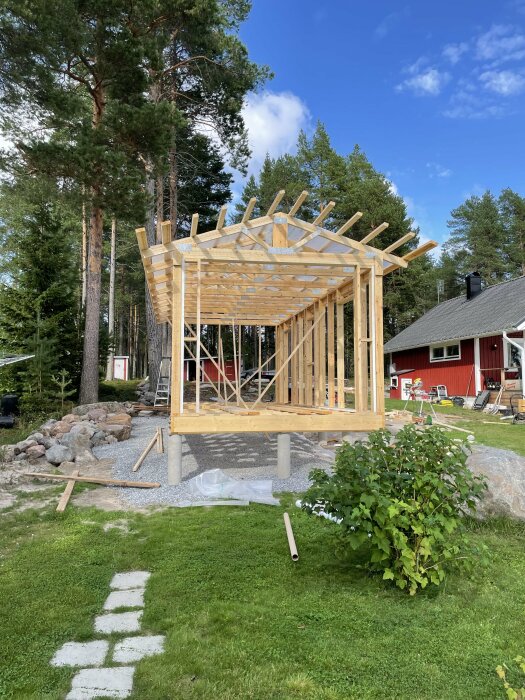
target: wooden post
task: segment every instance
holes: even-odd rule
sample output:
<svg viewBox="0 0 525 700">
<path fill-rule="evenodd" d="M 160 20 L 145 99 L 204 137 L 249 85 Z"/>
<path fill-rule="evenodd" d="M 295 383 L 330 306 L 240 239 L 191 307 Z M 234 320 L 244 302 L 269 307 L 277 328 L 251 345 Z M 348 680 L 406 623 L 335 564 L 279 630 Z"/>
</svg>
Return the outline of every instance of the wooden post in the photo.
<svg viewBox="0 0 525 700">
<path fill-rule="evenodd" d="M 335 407 L 335 345 L 334 304 L 333 297 L 330 297 L 327 306 L 327 335 L 328 357 L 328 403 L 329 407 Z"/>
<path fill-rule="evenodd" d="M 315 302 L 314 307 L 314 322 L 315 328 L 313 346 L 313 360 L 314 404 L 315 406 L 319 406 L 320 400 L 319 383 L 320 361 L 320 332 L 319 328 L 320 314 L 320 307 L 319 302 Z"/>
<path fill-rule="evenodd" d="M 171 380 L 171 415 L 176 416 L 181 414 L 181 395 L 183 392 L 183 340 L 184 336 L 183 327 L 183 307 L 182 303 L 183 289 L 183 272 L 181 266 L 174 266 L 173 271 L 172 314 L 172 357 Z"/>
<path fill-rule="evenodd" d="M 367 301 L 367 292 L 369 277 L 368 270 L 363 276 L 361 286 L 361 296 L 360 300 L 361 310 L 361 330 L 360 334 L 361 354 L 361 359 L 362 365 L 360 374 L 362 406 L 361 411 L 369 411 L 369 362 L 368 358 L 369 342 L 368 308 Z"/>
<path fill-rule="evenodd" d="M 384 417 L 385 409 L 384 370 L 383 331 L 383 266 L 377 261 L 374 272 L 375 288 L 374 298 L 375 314 L 375 347 L 372 349 L 375 354 L 376 390 L 376 412 Z"/>
<path fill-rule="evenodd" d="M 300 405 L 305 403 L 305 389 L 304 385 L 305 375 L 304 371 L 305 357 L 305 352 L 303 348 L 303 352 L 298 353 L 298 396 L 297 401 Z M 304 311 L 298 317 L 297 330 L 297 342 L 300 342 L 304 336 Z"/>
<path fill-rule="evenodd" d="M 236 346 L 235 325 L 232 320 L 232 337 L 234 360 L 235 386 L 236 388 L 236 402 L 238 407 L 240 405 L 239 388 L 239 376 L 237 362 L 237 350 Z"/>
<path fill-rule="evenodd" d="M 258 329 L 258 398 L 261 394 L 262 370 L 262 326 L 259 326 Z"/>
<path fill-rule="evenodd" d="M 345 373 L 345 364 L 344 351 L 345 347 L 344 336 L 344 304 L 340 303 L 337 303 L 337 404 L 340 409 L 345 407 L 344 379 Z"/>
<path fill-rule="evenodd" d="M 354 326 L 354 384 L 355 410 L 359 412 L 363 411 L 363 402 L 361 394 L 362 388 L 361 374 L 362 370 L 362 353 L 361 332 L 362 328 L 361 315 L 362 311 L 361 300 L 361 278 L 360 267 L 356 265 L 354 273 L 353 296 Z"/>
<path fill-rule="evenodd" d="M 320 365 L 319 370 L 319 395 L 320 403 L 319 405 L 324 406 L 326 401 L 326 345 L 327 341 L 326 318 L 326 304 L 324 300 L 319 303 L 321 320 L 319 330 L 319 361 Z"/>
<path fill-rule="evenodd" d="M 305 365 L 304 369 L 305 373 L 305 406 L 313 406 L 312 386 L 313 380 L 313 339 L 310 331 L 313 321 L 313 310 L 311 306 L 310 310 L 306 310 L 305 314 L 304 333 L 303 338 L 306 338 L 305 346 Z"/>
<path fill-rule="evenodd" d="M 201 357 L 200 351 L 201 351 L 200 341 L 201 337 L 201 261 L 197 260 L 197 289 L 196 334 L 197 339 L 196 356 L 196 376 L 195 399 L 195 410 L 197 414 L 200 413 L 200 379 L 201 371 L 200 367 Z"/>
</svg>

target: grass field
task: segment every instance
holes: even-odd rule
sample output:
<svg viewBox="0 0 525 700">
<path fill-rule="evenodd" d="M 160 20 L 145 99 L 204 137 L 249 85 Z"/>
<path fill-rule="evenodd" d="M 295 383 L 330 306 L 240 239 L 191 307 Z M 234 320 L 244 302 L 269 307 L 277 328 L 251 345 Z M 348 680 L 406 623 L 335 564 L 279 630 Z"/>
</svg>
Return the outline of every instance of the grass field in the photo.
<svg viewBox="0 0 525 700">
<path fill-rule="evenodd" d="M 282 508 L 258 506 L 246 508 L 174 509 L 146 516 L 69 509 L 61 516 L 49 509 L 4 515 L 0 527 L 0 628 L 2 632 L 0 698 L 59 699 L 67 693 L 74 671 L 49 667 L 49 660 L 64 642 L 94 640 L 93 617 L 101 612 L 113 573 L 133 569 L 151 570 L 143 622 L 144 632 L 166 634 L 166 654 L 138 663 L 133 698 L 152 700 L 182 699 L 255 700 L 441 699 L 504 698 L 494 667 L 524 651 L 525 554 L 523 547 L 525 525 L 503 521 L 471 526 L 474 539 L 487 543 L 492 561 L 472 579 L 452 574 L 440 590 L 428 590 L 414 599 L 362 571 L 356 558 L 344 566 L 333 557 L 330 539 L 332 525 L 290 508 L 300 555 L 297 565 L 290 561 L 282 520 Z M 126 517 L 130 532 L 101 529 L 104 523 Z"/>
<path fill-rule="evenodd" d="M 512 450 L 519 454 L 525 456 L 525 422 L 513 425 L 509 420 L 501 421 L 499 417 L 465 408 L 453 407 L 443 407 L 435 405 L 436 414 L 451 417 L 446 421 L 470 431 L 475 435 L 476 441 L 489 446 Z M 386 399 L 386 406 L 387 410 L 404 408 L 406 402 L 402 400 Z M 413 411 L 419 408 L 419 403 L 409 402 L 407 409 Z M 428 407 L 425 407 L 425 412 L 428 412 Z"/>
</svg>

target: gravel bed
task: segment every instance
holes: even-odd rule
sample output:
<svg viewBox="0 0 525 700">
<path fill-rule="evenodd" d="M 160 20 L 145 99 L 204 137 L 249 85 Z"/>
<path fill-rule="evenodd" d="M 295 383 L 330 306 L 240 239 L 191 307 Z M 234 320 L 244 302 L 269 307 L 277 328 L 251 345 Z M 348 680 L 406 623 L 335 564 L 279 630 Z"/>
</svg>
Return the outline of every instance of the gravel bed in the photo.
<svg viewBox="0 0 525 700">
<path fill-rule="evenodd" d="M 164 428 L 165 449 L 167 445 L 169 418 L 163 415 L 132 418 L 132 437 L 126 441 L 96 447 L 93 451 L 96 457 L 114 460 L 112 471 L 114 477 L 119 479 L 160 482 L 161 488 L 145 489 L 119 488 L 118 493 L 130 504 L 141 507 L 151 505 L 170 505 L 182 507 L 205 502 L 191 494 L 188 487 L 188 480 L 200 473 L 212 469 L 219 468 L 232 477 L 239 479 L 273 479 L 273 494 L 284 491 L 302 493 L 309 485 L 308 475 L 313 468 L 322 468 L 329 472 L 334 459 L 334 452 L 323 448 L 302 434 L 292 434 L 291 445 L 291 475 L 289 479 L 282 480 L 275 478 L 277 466 L 277 435 L 271 434 L 269 438 L 260 433 L 188 435 L 183 440 L 183 481 L 177 486 L 167 486 L 167 454 L 157 454 L 155 446 L 136 473 L 131 472 L 133 466 L 159 426 Z"/>
</svg>

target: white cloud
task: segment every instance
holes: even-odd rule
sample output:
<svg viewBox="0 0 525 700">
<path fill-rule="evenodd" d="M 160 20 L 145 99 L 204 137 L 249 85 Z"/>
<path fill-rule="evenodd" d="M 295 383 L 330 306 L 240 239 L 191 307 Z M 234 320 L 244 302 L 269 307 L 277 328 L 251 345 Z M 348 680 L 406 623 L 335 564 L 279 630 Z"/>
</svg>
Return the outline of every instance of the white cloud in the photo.
<svg viewBox="0 0 525 700">
<path fill-rule="evenodd" d="M 479 78 L 485 88 L 490 91 L 503 96 L 508 96 L 517 94 L 523 90 L 525 86 L 525 78 L 518 73 L 507 70 L 501 71 L 487 71 L 482 73 Z"/>
<path fill-rule="evenodd" d="M 519 60 L 525 57 L 525 35 L 516 28 L 510 25 L 493 25 L 487 32 L 478 37 L 476 48 L 476 56 L 479 60 L 486 61 L 491 61 L 496 64 L 511 60 Z"/>
<path fill-rule="evenodd" d="M 461 42 L 457 44 L 449 44 L 444 47 L 442 51 L 443 57 L 449 61 L 453 65 L 459 62 L 462 56 L 467 52 L 469 47 L 466 42 Z"/>
<path fill-rule="evenodd" d="M 436 177 L 439 178 L 449 178 L 452 174 L 452 170 L 441 165 L 441 164 L 434 162 L 427 162 L 426 166 L 429 172 L 429 177 L 432 178 Z"/>
<path fill-rule="evenodd" d="M 262 164 L 267 153 L 272 157 L 277 157 L 293 150 L 300 130 L 307 128 L 310 120 L 310 113 L 304 102 L 297 96 L 289 92 L 275 93 L 266 91 L 259 94 L 253 94 L 248 97 L 243 109 L 243 115 L 248 134 L 249 143 L 252 153 L 252 157 L 249 168 L 250 172 L 256 172 Z"/>
<path fill-rule="evenodd" d="M 406 79 L 396 86 L 396 90 L 401 91 L 408 90 L 419 96 L 435 96 L 439 95 L 443 88 L 450 80 L 450 75 L 435 68 L 427 68 L 418 73 L 414 73 L 416 63 L 408 70 L 413 76 Z"/>
<path fill-rule="evenodd" d="M 449 118 L 481 119 L 486 118 L 502 117 L 508 112 L 507 107 L 500 102 L 502 101 L 495 102 L 485 96 L 480 95 L 472 85 L 468 84 L 457 91 L 451 98 L 449 107 L 443 111 L 443 115 Z"/>
</svg>

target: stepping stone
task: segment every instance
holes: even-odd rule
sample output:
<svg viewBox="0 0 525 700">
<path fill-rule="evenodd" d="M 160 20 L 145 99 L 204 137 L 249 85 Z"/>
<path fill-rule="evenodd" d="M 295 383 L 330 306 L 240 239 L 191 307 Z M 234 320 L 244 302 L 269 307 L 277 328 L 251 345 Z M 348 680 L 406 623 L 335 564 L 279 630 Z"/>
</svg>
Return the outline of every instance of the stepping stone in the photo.
<svg viewBox="0 0 525 700">
<path fill-rule="evenodd" d="M 140 623 L 142 611 L 134 612 L 112 613 L 96 616 L 94 626 L 96 631 L 103 634 L 120 633 L 127 633 L 140 631 Z"/>
<path fill-rule="evenodd" d="M 114 610 L 118 608 L 126 607 L 127 608 L 144 607 L 144 588 L 136 588 L 138 589 L 120 590 L 112 591 L 109 595 L 104 604 L 104 610 Z"/>
<path fill-rule="evenodd" d="M 119 573 L 115 574 L 110 584 L 110 588 L 115 589 L 123 590 L 135 588 L 143 588 L 146 584 L 151 574 L 150 572 L 144 571 L 130 571 L 132 572 Z"/>
<path fill-rule="evenodd" d="M 147 657 L 163 653 L 164 649 L 164 635 L 128 637 L 116 644 L 113 653 L 113 661 L 117 663 L 128 663 L 135 662 Z"/>
<path fill-rule="evenodd" d="M 71 690 L 66 697 L 66 700 L 91 700 L 95 698 L 128 698 L 132 691 L 133 678 L 135 667 L 117 667 L 115 668 L 83 669 L 77 672 L 72 681 L 72 685 Z"/>
<path fill-rule="evenodd" d="M 66 666 L 100 666 L 103 664 L 109 648 L 109 643 L 103 640 L 84 643 L 70 642 L 64 644 L 55 654 L 50 664 L 57 667 Z"/>
</svg>

